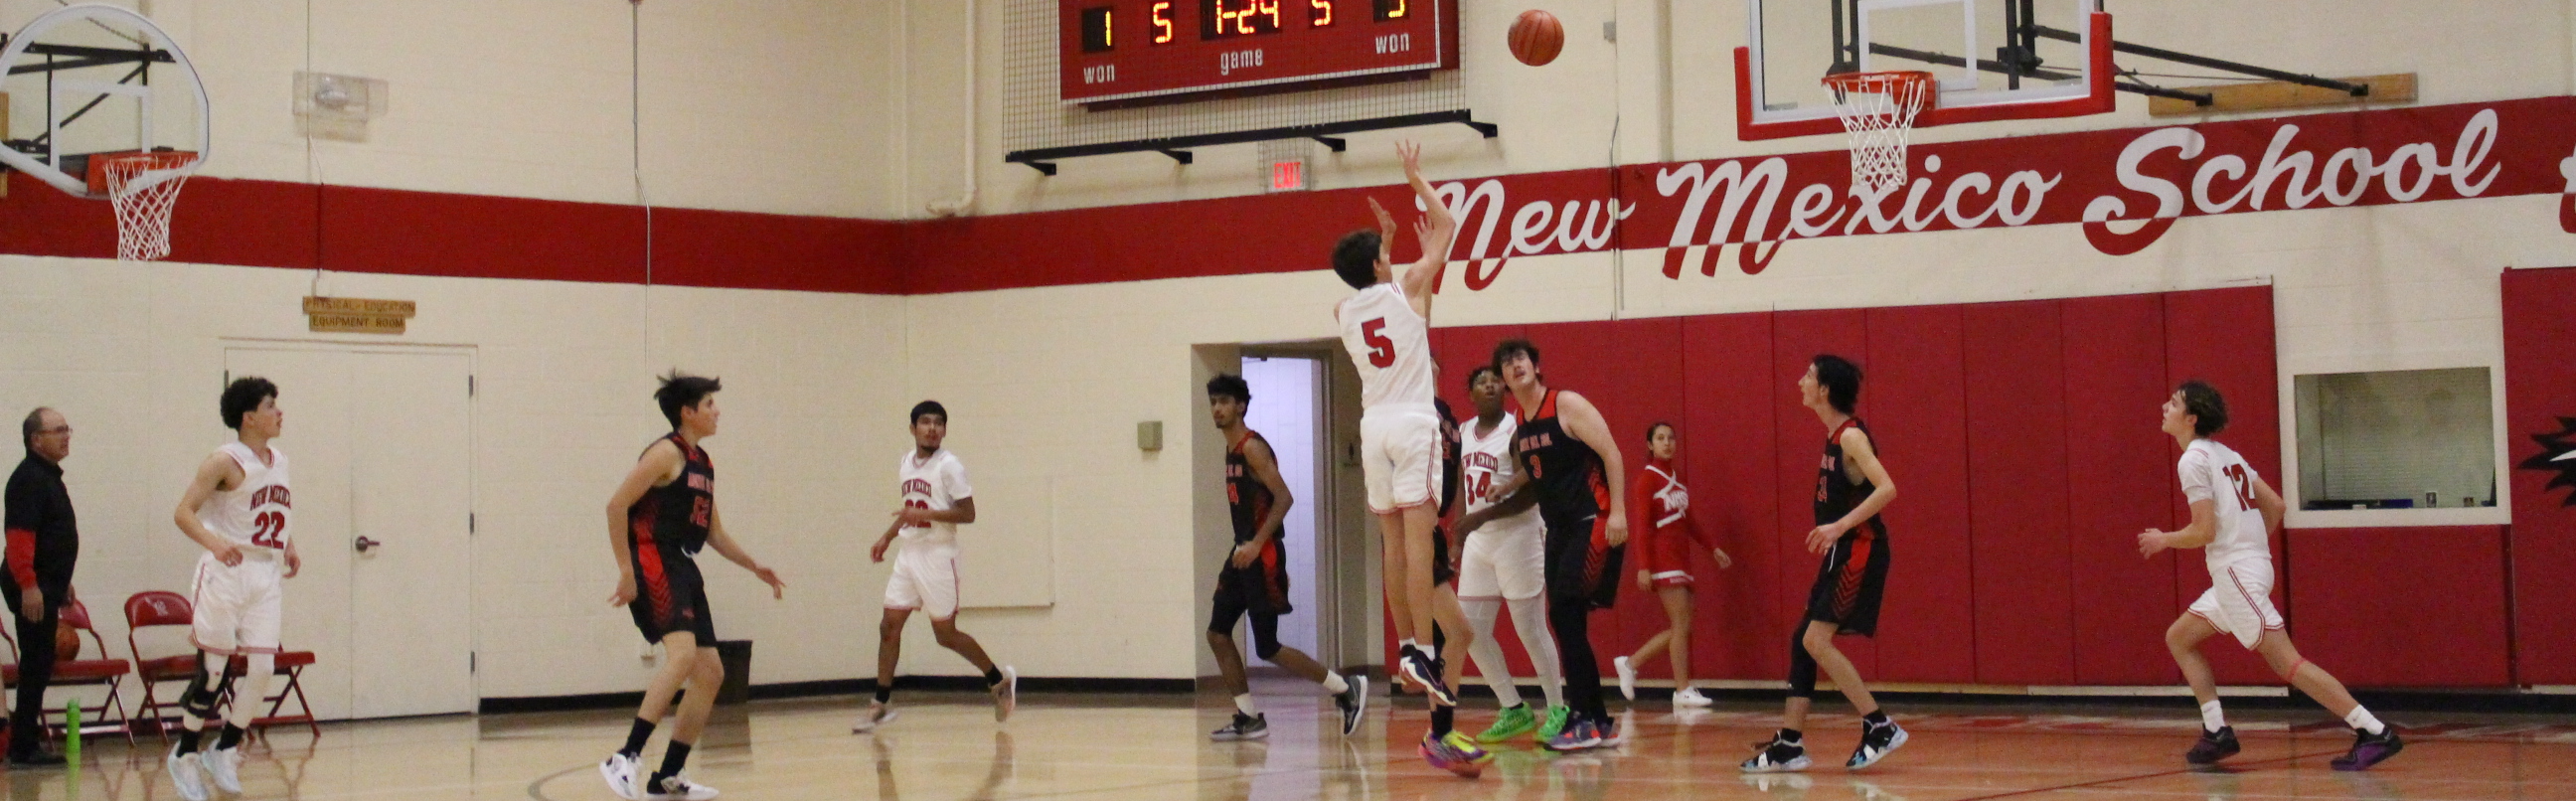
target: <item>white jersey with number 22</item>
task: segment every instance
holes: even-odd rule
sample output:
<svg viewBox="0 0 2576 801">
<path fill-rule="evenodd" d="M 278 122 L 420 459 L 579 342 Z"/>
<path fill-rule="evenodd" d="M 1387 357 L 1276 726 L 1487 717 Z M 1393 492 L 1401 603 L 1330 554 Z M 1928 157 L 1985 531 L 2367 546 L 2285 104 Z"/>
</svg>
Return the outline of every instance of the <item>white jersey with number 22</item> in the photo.
<svg viewBox="0 0 2576 801">
<path fill-rule="evenodd" d="M 251 548 L 284 549 L 289 541 L 291 506 L 287 457 L 272 445 L 268 450 L 269 459 L 264 461 L 248 446 L 233 441 L 222 446 L 216 451 L 238 462 L 243 478 L 231 491 L 215 491 L 199 510 L 200 520 L 209 531 L 240 547 Z"/>
</svg>

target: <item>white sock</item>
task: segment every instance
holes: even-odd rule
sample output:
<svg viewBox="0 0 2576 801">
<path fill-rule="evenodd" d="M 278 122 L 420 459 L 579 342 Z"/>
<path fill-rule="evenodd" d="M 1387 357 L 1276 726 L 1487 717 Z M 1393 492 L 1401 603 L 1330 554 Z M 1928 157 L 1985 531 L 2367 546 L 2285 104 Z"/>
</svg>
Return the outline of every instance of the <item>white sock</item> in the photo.
<svg viewBox="0 0 2576 801">
<path fill-rule="evenodd" d="M 2199 705 L 2205 731 L 2216 732 L 2227 726 L 2219 701 L 2215 700 Z"/>
<path fill-rule="evenodd" d="M 1234 704 L 1242 715 L 1249 716 L 1256 714 L 1257 710 L 1253 704 L 1252 695 L 1248 693 L 1233 695 Z"/>
<path fill-rule="evenodd" d="M 1465 600 L 1461 604 L 1476 639 L 1469 647 L 1470 657 L 1503 709 L 1524 704 L 1495 635 L 1495 621 L 1502 605 L 1499 600 Z"/>
<path fill-rule="evenodd" d="M 1551 707 L 1566 706 L 1565 702 L 1559 654 L 1553 634 L 1546 624 L 1543 595 L 1527 599 L 1508 600 L 1507 604 L 1515 631 L 1522 641 L 1535 670 L 1547 705 Z"/>
<path fill-rule="evenodd" d="M 1347 681 L 1337 673 L 1328 672 L 1321 685 L 1328 693 L 1337 695 L 1346 692 L 1349 688 Z"/>
<path fill-rule="evenodd" d="M 2375 735 L 2384 733 L 2386 726 L 2364 707 L 2357 705 L 2343 719 L 2352 727 Z"/>
</svg>

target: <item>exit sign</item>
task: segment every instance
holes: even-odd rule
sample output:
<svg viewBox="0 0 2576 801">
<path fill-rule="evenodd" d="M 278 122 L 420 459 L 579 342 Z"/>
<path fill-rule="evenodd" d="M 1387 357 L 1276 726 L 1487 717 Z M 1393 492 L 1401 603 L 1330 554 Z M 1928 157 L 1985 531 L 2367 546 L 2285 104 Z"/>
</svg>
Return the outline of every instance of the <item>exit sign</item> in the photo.
<svg viewBox="0 0 2576 801">
<path fill-rule="evenodd" d="M 1308 188 L 1304 169 L 1305 165 L 1303 161 L 1283 161 L 1272 164 L 1270 174 L 1269 191 L 1278 192 L 1303 190 Z"/>
</svg>

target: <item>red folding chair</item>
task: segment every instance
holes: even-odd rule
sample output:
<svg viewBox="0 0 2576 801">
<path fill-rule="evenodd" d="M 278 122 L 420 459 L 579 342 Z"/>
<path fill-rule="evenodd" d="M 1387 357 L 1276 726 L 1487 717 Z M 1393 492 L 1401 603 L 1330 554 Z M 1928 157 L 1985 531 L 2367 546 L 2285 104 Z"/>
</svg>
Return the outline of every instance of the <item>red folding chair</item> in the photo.
<svg viewBox="0 0 2576 801">
<path fill-rule="evenodd" d="M 193 608 L 186 596 L 170 591 L 148 591 L 133 594 L 123 606 L 128 628 L 129 652 L 143 691 L 140 723 L 148 721 L 166 740 L 169 732 L 178 725 L 180 716 L 171 712 L 178 706 L 177 699 L 165 702 L 158 698 L 157 687 L 166 682 L 189 682 L 198 667 L 193 650 L 178 655 L 146 658 L 140 650 L 135 635 L 146 628 L 171 626 L 190 627 L 193 620 Z"/>
<path fill-rule="evenodd" d="M 83 723 L 84 734 L 115 732 L 124 734 L 131 744 L 134 739 L 132 723 L 121 697 L 121 680 L 134 671 L 127 660 L 112 658 L 58 659 L 47 688 L 102 686 L 106 688 L 105 701 L 89 711 Z M 60 611 L 61 623 L 90 636 L 98 653 L 105 654 L 104 642 L 95 629 L 84 605 L 74 596 Z M 0 627 L 0 639 L 8 642 L 12 663 L 0 667 L 0 684 L 13 691 L 19 682 L 18 645 L 7 629 L 12 627 Z M 58 736 L 68 728 L 65 724 L 56 722 L 69 707 L 51 706 L 49 701 L 40 714 L 40 722 L 49 736 Z"/>
<path fill-rule="evenodd" d="M 318 723 L 300 686 L 300 671 L 316 662 L 315 653 L 306 651 L 285 651 L 275 655 L 273 662 L 276 676 L 285 680 L 276 693 L 252 702 L 266 704 L 267 708 L 251 721 L 249 731 L 264 737 L 264 729 L 270 725 L 301 723 L 307 725 L 312 734 L 318 737 L 320 733 Z M 227 659 L 225 704 L 241 702 L 233 694 L 238 682 L 233 680 L 247 672 L 247 657 L 237 654 Z M 289 699 L 297 703 L 298 711 L 291 714 L 279 714 Z"/>
</svg>

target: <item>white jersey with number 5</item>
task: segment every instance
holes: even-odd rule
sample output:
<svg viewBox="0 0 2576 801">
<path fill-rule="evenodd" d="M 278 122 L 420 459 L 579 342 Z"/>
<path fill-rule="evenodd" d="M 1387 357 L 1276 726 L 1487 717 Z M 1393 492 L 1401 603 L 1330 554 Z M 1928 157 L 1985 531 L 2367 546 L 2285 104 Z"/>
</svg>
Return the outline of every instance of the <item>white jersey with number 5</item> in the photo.
<svg viewBox="0 0 2576 801">
<path fill-rule="evenodd" d="M 2204 548 L 2207 564 L 2215 569 L 2245 558 L 2269 558 L 2267 524 L 2257 503 L 2255 485 L 2261 477 L 2236 451 L 2210 439 L 2195 439 L 2177 463 L 2181 488 L 2189 502 L 2212 501 L 2215 507 L 2215 538 Z"/>
<path fill-rule="evenodd" d="M 284 549 L 290 538 L 291 498 L 287 457 L 273 445 L 267 449 L 269 458 L 264 461 L 249 447 L 239 442 L 222 445 L 216 452 L 235 460 L 242 472 L 242 480 L 230 491 L 215 491 L 199 511 L 200 522 L 211 532 L 242 548 Z"/>
<path fill-rule="evenodd" d="M 1427 409 L 1434 399 L 1435 380 L 1427 333 L 1427 320 L 1416 312 L 1397 283 L 1387 281 L 1358 291 L 1335 309 L 1345 345 L 1361 377 L 1363 410 L 1390 406 L 1419 405 Z"/>
</svg>

